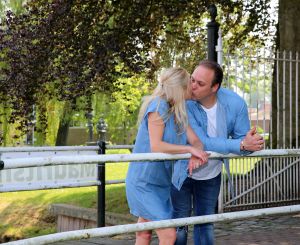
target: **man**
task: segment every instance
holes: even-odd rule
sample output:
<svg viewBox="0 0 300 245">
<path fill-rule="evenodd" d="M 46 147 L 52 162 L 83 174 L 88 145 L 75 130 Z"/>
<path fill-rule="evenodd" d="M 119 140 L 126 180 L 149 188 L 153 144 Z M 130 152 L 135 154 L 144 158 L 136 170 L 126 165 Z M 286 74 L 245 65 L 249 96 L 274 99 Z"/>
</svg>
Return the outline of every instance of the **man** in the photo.
<svg viewBox="0 0 300 245">
<path fill-rule="evenodd" d="M 189 119 L 189 123 L 192 128 L 204 145 L 204 150 L 228 154 L 228 153 L 241 154 L 251 151 L 262 150 L 264 141 L 262 137 L 256 133 L 256 128 L 250 129 L 247 106 L 244 100 L 234 92 L 220 87 L 223 79 L 223 72 L 220 66 L 216 62 L 208 61 L 201 61 L 192 74 L 191 79 L 191 90 L 194 101 L 188 101 L 187 108 Z M 187 161 L 182 160 L 175 164 L 173 175 L 173 186 L 171 192 L 173 208 L 173 218 L 178 218 L 187 217 L 191 215 L 192 204 L 191 197 L 193 197 L 194 216 L 214 214 L 216 209 L 217 202 L 220 189 L 222 164 L 221 160 L 211 160 L 205 165 L 193 171 L 190 177 L 186 171 L 187 165 Z M 194 225 L 194 239 L 195 245 L 210 245 L 214 244 L 214 237 L 213 224 Z M 179 245 L 186 244 L 187 236 L 187 227 L 179 227 L 177 230 L 177 240 L 175 244 Z M 229 171 L 228 160 L 225 168 Z"/>
</svg>

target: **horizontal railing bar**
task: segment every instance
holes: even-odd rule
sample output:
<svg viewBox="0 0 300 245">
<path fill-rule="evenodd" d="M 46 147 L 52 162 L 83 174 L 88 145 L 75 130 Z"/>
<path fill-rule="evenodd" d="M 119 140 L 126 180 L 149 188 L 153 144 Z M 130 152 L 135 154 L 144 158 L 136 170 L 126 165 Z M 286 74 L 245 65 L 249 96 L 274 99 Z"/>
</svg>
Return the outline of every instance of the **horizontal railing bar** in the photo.
<svg viewBox="0 0 300 245">
<path fill-rule="evenodd" d="M 5 159 L 2 161 L 4 164 L 3 169 L 9 169 L 22 168 L 44 166 L 65 165 L 82 164 L 91 164 L 100 163 L 117 162 L 140 161 L 150 161 L 148 160 L 154 161 L 169 160 L 186 159 L 190 158 L 191 154 L 178 154 L 174 155 L 161 153 L 140 153 L 136 154 L 116 154 L 94 155 L 67 156 L 55 156 L 39 157 L 25 158 Z"/>
<path fill-rule="evenodd" d="M 10 169 L 43 166 L 82 164 L 108 163 L 109 162 L 118 162 L 151 161 L 174 160 L 187 159 L 191 157 L 191 153 L 183 154 L 177 154 L 155 153 L 137 153 L 133 154 L 117 154 L 95 155 L 67 156 L 53 156 L 39 157 L 25 158 L 5 159 L 0 162 L 1 169 Z M 272 150 L 264 150 L 255 152 L 250 154 L 246 156 L 242 156 L 233 154 L 227 154 L 227 155 L 211 152 L 210 159 L 223 159 L 247 157 L 282 157 L 287 156 L 291 157 L 300 156 L 300 149 L 276 149 Z"/>
<path fill-rule="evenodd" d="M 44 147 L 0 147 L 0 153 L 17 152 L 35 152 L 54 151 L 95 151 L 99 150 L 99 146 L 58 146 L 48 147 L 42 146 Z"/>
<path fill-rule="evenodd" d="M 71 240 L 85 239 L 94 237 L 109 236 L 120 234 L 129 233 L 139 231 L 151 230 L 155 229 L 181 226 L 198 224 L 211 223 L 247 218 L 257 217 L 269 215 L 279 214 L 300 212 L 300 205 L 293 205 L 289 206 L 270 208 L 243 211 L 227 213 L 193 217 L 176 219 L 159 221 L 154 221 L 142 223 L 122 225 L 99 228 L 71 231 L 53 234 L 6 243 L 6 245 L 40 245 Z"/>
<path fill-rule="evenodd" d="M 26 191 L 41 190 L 50 189 L 69 188 L 84 187 L 101 185 L 101 181 L 95 181 L 87 181 L 85 182 L 81 181 L 75 182 L 55 183 L 31 183 L 19 185 L 9 185 L 1 186 L 0 184 L 0 193 L 3 192 L 11 192 Z"/>
<path fill-rule="evenodd" d="M 125 183 L 125 179 L 119 179 L 117 180 L 107 180 L 105 183 L 106 185 L 119 184 Z"/>
<path fill-rule="evenodd" d="M 134 145 L 106 145 L 106 149 L 133 149 L 134 147 Z"/>
<path fill-rule="evenodd" d="M 0 153 L 17 152 L 35 152 L 54 151 L 52 152 L 59 151 L 95 151 L 99 150 L 99 146 L 55 146 L 51 147 L 43 146 L 41 147 L 0 147 Z M 133 149 L 134 145 L 106 145 L 106 149 Z"/>
<path fill-rule="evenodd" d="M 42 183 L 44 184 L 36 183 L 28 183 L 20 185 L 9 185 L 3 186 L 5 185 L 0 185 L 0 193 L 7 192 L 29 191 L 38 190 L 54 189 L 65 188 L 72 188 L 81 187 L 96 186 L 101 185 L 101 181 L 76 181 L 78 182 L 74 182 L 54 183 L 46 183 L 48 184 Z M 121 179 L 119 180 L 108 180 L 104 183 L 107 185 L 120 184 L 125 183 L 125 179 Z"/>
</svg>

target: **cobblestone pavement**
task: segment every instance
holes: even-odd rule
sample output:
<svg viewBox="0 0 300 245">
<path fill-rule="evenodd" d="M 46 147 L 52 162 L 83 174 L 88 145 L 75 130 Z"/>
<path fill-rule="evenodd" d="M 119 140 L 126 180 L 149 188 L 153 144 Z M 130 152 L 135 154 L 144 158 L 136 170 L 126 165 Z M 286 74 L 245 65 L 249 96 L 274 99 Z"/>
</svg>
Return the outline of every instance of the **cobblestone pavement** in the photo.
<svg viewBox="0 0 300 245">
<path fill-rule="evenodd" d="M 215 224 L 215 233 L 216 241 L 215 245 L 300 245 L 300 214 L 269 216 L 244 220 L 219 223 Z M 130 245 L 134 244 L 134 234 L 127 234 L 125 235 L 120 235 L 108 238 L 93 238 L 85 240 L 55 243 L 55 245 L 90 245 L 94 244 L 101 245 Z M 154 237 L 151 244 L 158 245 L 158 241 L 157 237 Z M 191 231 L 189 233 L 189 245 L 193 244 Z"/>
</svg>

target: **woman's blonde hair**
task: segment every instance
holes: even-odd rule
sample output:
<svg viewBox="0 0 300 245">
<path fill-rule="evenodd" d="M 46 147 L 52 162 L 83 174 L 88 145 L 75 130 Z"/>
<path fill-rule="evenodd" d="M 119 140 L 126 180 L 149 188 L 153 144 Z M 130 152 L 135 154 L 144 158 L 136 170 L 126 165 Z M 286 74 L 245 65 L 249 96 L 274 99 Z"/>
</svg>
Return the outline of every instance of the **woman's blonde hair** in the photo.
<svg viewBox="0 0 300 245">
<path fill-rule="evenodd" d="M 187 92 L 190 76 L 188 72 L 183 68 L 178 67 L 176 68 L 169 68 L 164 70 L 161 74 L 159 78 L 159 82 L 152 95 L 145 97 L 139 113 L 139 118 L 138 122 L 140 123 L 142 120 L 149 104 L 156 98 L 161 99 L 165 99 L 169 104 L 170 108 L 167 114 L 162 116 L 165 122 L 173 112 L 175 121 L 181 133 L 186 130 L 188 123 L 186 110 L 185 103 L 185 96 Z"/>
</svg>

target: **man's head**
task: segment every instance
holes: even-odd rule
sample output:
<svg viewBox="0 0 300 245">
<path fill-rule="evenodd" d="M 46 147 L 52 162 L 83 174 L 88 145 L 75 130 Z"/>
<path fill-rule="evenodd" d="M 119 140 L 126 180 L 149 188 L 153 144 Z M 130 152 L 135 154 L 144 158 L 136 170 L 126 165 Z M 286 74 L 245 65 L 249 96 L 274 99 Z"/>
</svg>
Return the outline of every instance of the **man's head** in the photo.
<svg viewBox="0 0 300 245">
<path fill-rule="evenodd" d="M 213 106 L 216 101 L 216 94 L 221 85 L 223 77 L 223 72 L 221 67 L 217 63 L 212 61 L 205 60 L 201 62 L 195 69 L 191 76 L 191 82 L 190 86 L 191 86 L 192 95 L 193 99 L 198 100 L 202 104 L 207 107 Z"/>
</svg>

